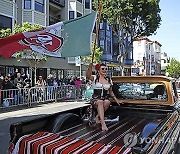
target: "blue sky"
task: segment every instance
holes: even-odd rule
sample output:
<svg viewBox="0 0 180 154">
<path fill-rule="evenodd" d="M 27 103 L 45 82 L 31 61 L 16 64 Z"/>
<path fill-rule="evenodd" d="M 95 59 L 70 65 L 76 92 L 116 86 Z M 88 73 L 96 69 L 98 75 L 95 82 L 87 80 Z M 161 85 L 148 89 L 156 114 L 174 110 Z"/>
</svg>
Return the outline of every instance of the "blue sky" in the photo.
<svg viewBox="0 0 180 154">
<path fill-rule="evenodd" d="M 179 61 L 180 61 L 180 0 L 160 0 L 160 4 L 161 12 L 160 14 L 162 19 L 160 27 L 157 31 L 156 35 L 150 36 L 149 38 L 153 41 L 158 41 L 161 45 L 162 43 L 161 52 L 165 52 L 167 53 L 169 57 L 174 58 Z"/>
</svg>

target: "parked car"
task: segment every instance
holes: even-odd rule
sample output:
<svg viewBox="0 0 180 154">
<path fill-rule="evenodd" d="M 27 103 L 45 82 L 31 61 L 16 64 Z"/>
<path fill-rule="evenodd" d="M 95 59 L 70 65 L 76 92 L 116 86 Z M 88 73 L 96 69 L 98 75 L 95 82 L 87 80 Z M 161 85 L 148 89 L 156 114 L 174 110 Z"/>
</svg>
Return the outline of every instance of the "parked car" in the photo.
<svg viewBox="0 0 180 154">
<path fill-rule="evenodd" d="M 23 121 L 11 124 L 10 129 L 11 140 L 10 141 L 10 149 L 15 153 L 42 153 L 40 154 L 49 153 L 108 153 L 148 153 L 152 154 L 163 153 L 175 153 L 180 132 L 179 114 L 180 108 L 180 104 L 177 93 L 175 80 L 173 79 L 161 76 L 136 76 L 132 77 L 113 77 L 113 90 L 117 98 L 123 100 L 125 104 L 117 105 L 113 99 L 110 107 L 105 113 L 106 121 L 109 130 L 103 133 L 100 125 L 88 125 L 89 110 L 92 110 L 90 103 L 88 108 L 86 107 L 75 109 L 60 113 L 54 114 L 28 121 Z"/>
</svg>

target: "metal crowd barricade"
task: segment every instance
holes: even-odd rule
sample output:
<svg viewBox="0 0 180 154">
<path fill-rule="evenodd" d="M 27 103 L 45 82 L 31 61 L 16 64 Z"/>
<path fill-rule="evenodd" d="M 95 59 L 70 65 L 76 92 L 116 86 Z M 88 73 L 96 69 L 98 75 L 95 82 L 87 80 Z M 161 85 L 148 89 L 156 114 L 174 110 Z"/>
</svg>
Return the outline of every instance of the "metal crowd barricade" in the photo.
<svg viewBox="0 0 180 154">
<path fill-rule="evenodd" d="M 46 87 L 33 87 L 29 89 L 28 98 L 28 105 L 30 106 L 34 103 L 45 102 L 49 102 L 56 101 L 56 98 L 57 88 L 53 86 L 48 86 Z"/>
<path fill-rule="evenodd" d="M 82 85 L 78 88 L 77 88 L 73 85 L 64 85 L 57 87 L 57 91 L 56 95 L 57 94 L 56 96 L 57 100 L 79 100 L 84 99 L 84 94 L 86 89 L 86 85 L 84 85 L 86 84 Z"/>
<path fill-rule="evenodd" d="M 75 99 L 75 86 L 71 85 L 63 85 L 59 87 L 58 86 L 57 93 L 57 100 L 66 100 Z"/>
<path fill-rule="evenodd" d="M 1 90 L 0 101 L 1 99 L 0 104 L 1 109 L 3 107 L 7 107 L 20 105 L 24 105 L 26 103 L 28 96 L 28 92 L 26 88 L 23 88 L 19 89 L 15 89 Z"/>
<path fill-rule="evenodd" d="M 0 95 L 0 108 L 4 107 L 17 106 L 22 105 L 26 105 L 30 106 L 33 104 L 42 102 L 55 102 L 63 100 L 78 100 L 85 99 L 84 95 L 86 90 L 86 85 L 82 85 L 78 88 L 77 88 L 73 85 L 63 85 L 56 87 L 52 86 L 36 87 L 27 88 L 15 89 L 1 90 Z"/>
</svg>

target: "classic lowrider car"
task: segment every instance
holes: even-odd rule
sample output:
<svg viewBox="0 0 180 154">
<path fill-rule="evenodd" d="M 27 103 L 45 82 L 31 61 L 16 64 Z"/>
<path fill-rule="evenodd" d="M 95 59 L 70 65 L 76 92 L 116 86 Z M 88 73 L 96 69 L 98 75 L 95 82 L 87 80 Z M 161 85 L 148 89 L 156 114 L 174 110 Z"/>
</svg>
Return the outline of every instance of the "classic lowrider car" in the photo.
<svg viewBox="0 0 180 154">
<path fill-rule="evenodd" d="M 103 132 L 102 133 L 100 125 L 89 125 L 89 112 L 94 110 L 92 106 L 79 108 L 56 114 L 50 115 L 29 121 L 24 121 L 12 124 L 10 128 L 11 139 L 10 144 L 10 149 L 15 153 L 84 153 L 143 153 L 172 153 L 176 151 L 180 131 L 179 114 L 180 104 L 177 93 L 175 80 L 173 79 L 161 76 L 136 76 L 134 77 L 113 77 L 113 90 L 117 98 L 124 100 L 124 104 L 120 105 L 120 106 L 115 103 L 113 99 L 110 108 L 105 113 L 106 121 L 109 131 Z"/>
</svg>

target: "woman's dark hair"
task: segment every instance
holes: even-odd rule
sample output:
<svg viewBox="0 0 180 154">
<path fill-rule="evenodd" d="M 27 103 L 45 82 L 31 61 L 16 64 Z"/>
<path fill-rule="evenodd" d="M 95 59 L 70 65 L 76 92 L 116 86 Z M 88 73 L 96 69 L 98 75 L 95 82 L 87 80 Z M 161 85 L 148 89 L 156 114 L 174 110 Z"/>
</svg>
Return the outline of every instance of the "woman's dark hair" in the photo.
<svg viewBox="0 0 180 154">
<path fill-rule="evenodd" d="M 95 70 L 98 71 L 99 71 L 101 66 L 106 66 L 106 65 L 102 63 L 103 64 L 96 64 L 95 66 Z"/>
<path fill-rule="evenodd" d="M 99 76 L 100 78 L 98 71 L 96 71 L 96 74 L 95 85 L 98 80 L 99 82 Z M 102 66 L 106 66 L 106 64 L 102 63 L 98 65 L 101 67 Z M 108 80 L 109 84 L 110 82 L 110 78 L 105 76 L 105 79 Z M 100 68 L 99 67 L 99 69 L 100 69 Z"/>
<path fill-rule="evenodd" d="M 100 66 L 106 66 L 106 64 L 102 63 L 101 62 Z"/>
</svg>

